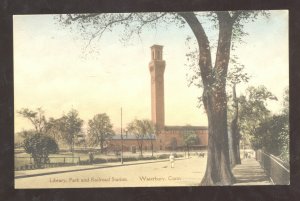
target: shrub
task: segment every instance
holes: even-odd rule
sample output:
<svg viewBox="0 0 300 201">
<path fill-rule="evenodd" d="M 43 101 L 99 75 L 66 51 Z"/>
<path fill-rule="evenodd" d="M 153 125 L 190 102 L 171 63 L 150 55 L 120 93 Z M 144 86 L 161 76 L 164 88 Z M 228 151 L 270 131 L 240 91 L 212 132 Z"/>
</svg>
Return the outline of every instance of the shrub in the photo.
<svg viewBox="0 0 300 201">
<path fill-rule="evenodd" d="M 26 153 L 31 154 L 34 160 L 34 163 L 40 168 L 42 163 L 47 163 L 49 160 L 48 156 L 50 155 L 48 154 L 54 154 L 58 152 L 59 148 L 58 149 L 58 145 L 56 142 L 52 137 L 38 133 L 34 134 L 27 137 L 26 137 L 24 141 L 24 146 L 23 144 Z"/>
<path fill-rule="evenodd" d="M 182 154 L 176 154 L 175 152 L 174 157 L 176 158 L 180 158 L 185 156 Z"/>
<path fill-rule="evenodd" d="M 168 154 L 162 154 L 158 156 L 158 159 L 165 159 L 169 158 L 170 155 Z"/>
</svg>

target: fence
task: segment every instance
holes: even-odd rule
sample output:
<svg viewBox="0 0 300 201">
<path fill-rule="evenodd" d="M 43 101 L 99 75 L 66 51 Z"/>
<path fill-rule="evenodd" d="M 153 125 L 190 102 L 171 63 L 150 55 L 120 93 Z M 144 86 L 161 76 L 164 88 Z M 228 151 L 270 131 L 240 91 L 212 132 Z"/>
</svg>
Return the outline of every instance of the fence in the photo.
<svg viewBox="0 0 300 201">
<path fill-rule="evenodd" d="M 46 163 L 41 164 L 41 165 L 39 168 L 35 163 L 34 165 L 34 161 L 32 157 L 15 157 L 15 170 L 25 170 L 42 168 L 55 167 L 66 166 L 80 164 L 80 157 L 49 157 L 49 161 Z"/>
<path fill-rule="evenodd" d="M 257 151 L 256 152 L 256 160 L 258 161 L 265 171 L 267 175 L 271 178 L 274 184 L 282 185 L 286 185 L 290 184 L 290 172 L 289 168 L 283 165 L 285 163 L 278 158 L 270 154 L 264 153 L 263 151 L 259 150 Z"/>
</svg>

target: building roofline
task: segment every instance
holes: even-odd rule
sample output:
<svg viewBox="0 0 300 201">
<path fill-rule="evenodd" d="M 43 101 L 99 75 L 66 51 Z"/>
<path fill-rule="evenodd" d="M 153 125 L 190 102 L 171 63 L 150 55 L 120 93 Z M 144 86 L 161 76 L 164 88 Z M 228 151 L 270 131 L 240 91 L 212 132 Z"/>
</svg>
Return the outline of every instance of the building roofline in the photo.
<svg viewBox="0 0 300 201">
<path fill-rule="evenodd" d="M 153 45 L 150 47 L 151 49 L 155 47 L 162 48 L 164 47 L 161 45 L 153 44 L 155 45 Z"/>
<path fill-rule="evenodd" d="M 135 135 L 131 134 L 128 134 L 126 137 L 126 134 L 123 134 L 123 140 L 138 140 Z M 150 138 L 148 135 L 145 135 L 143 139 L 144 140 L 155 140 L 156 138 L 155 134 L 152 134 Z M 117 134 L 113 136 L 112 137 L 110 140 L 121 140 L 121 134 Z"/>
<path fill-rule="evenodd" d="M 206 130 L 209 128 L 206 126 L 192 126 L 186 125 L 188 126 L 164 126 L 164 129 L 167 130 L 175 130 L 190 129 L 197 129 L 202 130 Z"/>
</svg>

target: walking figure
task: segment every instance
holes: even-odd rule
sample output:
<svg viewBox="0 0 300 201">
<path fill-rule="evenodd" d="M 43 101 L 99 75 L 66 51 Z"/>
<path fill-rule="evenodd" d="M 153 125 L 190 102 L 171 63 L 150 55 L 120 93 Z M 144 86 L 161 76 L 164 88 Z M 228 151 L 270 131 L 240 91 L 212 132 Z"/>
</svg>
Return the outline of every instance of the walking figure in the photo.
<svg viewBox="0 0 300 201">
<path fill-rule="evenodd" d="M 174 168 L 175 157 L 174 157 L 173 153 L 172 153 L 169 158 L 169 159 L 171 163 L 171 168 Z"/>
</svg>

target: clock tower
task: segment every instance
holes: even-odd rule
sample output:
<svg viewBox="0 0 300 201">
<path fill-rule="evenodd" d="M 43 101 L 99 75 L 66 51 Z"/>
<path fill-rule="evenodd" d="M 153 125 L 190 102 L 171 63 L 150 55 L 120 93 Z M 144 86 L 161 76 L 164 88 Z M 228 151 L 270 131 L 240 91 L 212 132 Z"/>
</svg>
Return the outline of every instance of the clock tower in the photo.
<svg viewBox="0 0 300 201">
<path fill-rule="evenodd" d="M 151 76 L 151 108 L 152 122 L 159 128 L 163 128 L 165 125 L 164 101 L 164 78 L 165 62 L 162 57 L 162 54 L 163 46 L 157 45 L 153 45 L 151 48 L 151 60 L 149 64 L 149 68 Z"/>
</svg>

